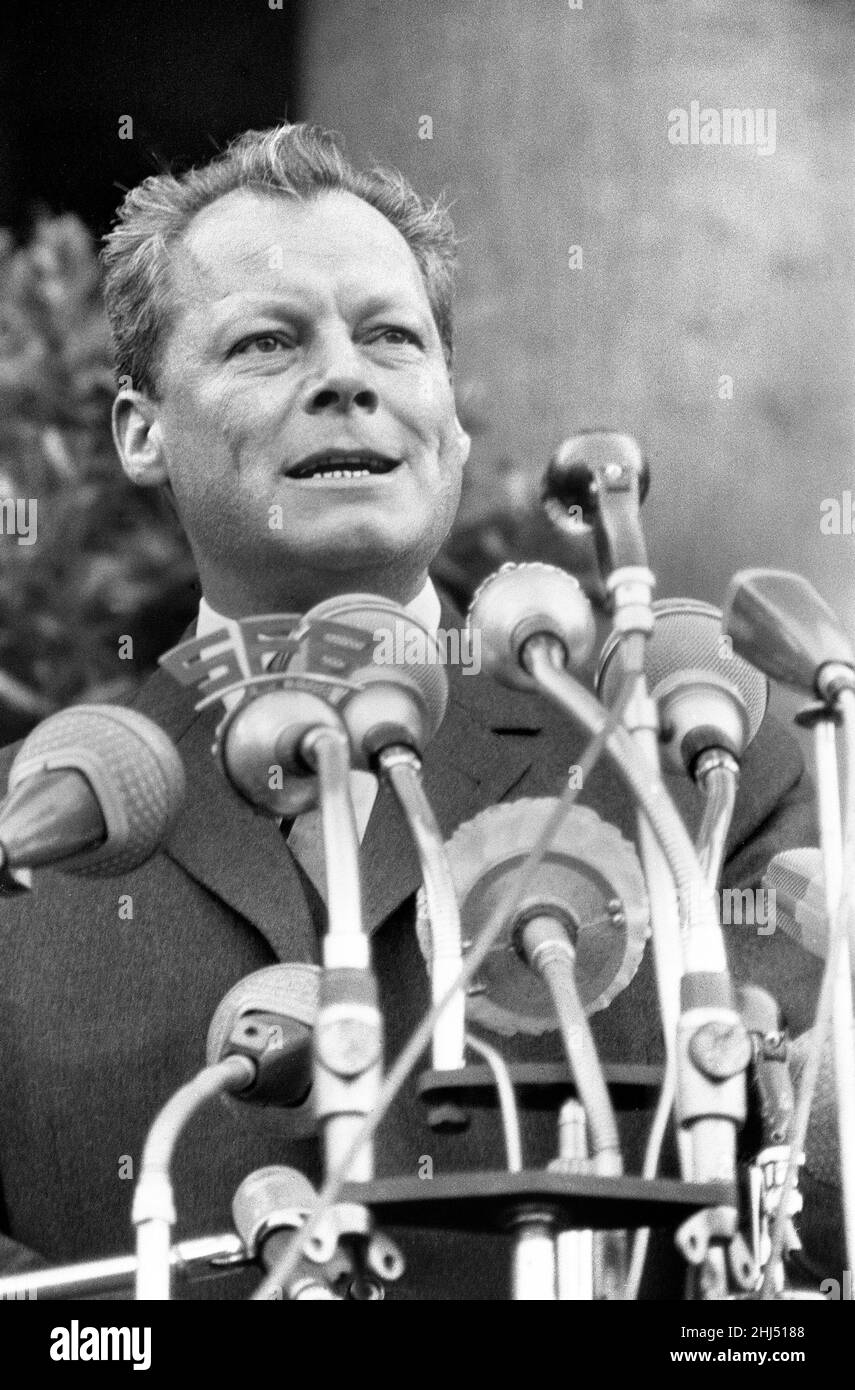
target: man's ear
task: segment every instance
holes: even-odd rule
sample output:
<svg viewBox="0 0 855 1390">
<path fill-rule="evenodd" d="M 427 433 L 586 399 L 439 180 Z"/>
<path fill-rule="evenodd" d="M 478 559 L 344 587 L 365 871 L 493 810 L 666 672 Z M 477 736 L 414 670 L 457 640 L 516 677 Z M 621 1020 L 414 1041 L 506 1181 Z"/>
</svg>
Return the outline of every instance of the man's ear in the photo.
<svg viewBox="0 0 855 1390">
<path fill-rule="evenodd" d="M 459 419 L 455 415 L 455 430 L 458 442 L 461 452 L 461 468 L 465 467 L 469 457 L 471 446 L 471 438 L 460 423 Z"/>
<path fill-rule="evenodd" d="M 112 430 L 114 442 L 125 473 L 132 482 L 140 486 L 156 486 L 169 481 L 157 404 L 143 393 L 128 388 L 118 391 L 112 407 Z"/>
</svg>

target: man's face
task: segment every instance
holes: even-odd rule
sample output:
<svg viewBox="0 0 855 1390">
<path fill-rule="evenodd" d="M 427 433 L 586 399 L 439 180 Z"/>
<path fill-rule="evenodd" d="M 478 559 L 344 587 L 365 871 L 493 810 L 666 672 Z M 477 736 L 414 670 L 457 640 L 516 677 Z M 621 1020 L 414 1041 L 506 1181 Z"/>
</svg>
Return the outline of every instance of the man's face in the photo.
<svg viewBox="0 0 855 1390">
<path fill-rule="evenodd" d="M 197 559 L 204 589 L 214 606 L 275 607 L 278 594 L 308 603 L 329 593 L 372 587 L 406 601 L 423 581 L 425 569 L 447 534 L 457 508 L 468 440 L 458 423 L 444 354 L 418 266 L 404 238 L 377 210 L 351 194 L 333 191 L 307 203 L 240 190 L 217 201 L 196 216 L 172 258 L 174 323 L 161 352 L 159 400 L 154 405 L 154 439 Z"/>
</svg>

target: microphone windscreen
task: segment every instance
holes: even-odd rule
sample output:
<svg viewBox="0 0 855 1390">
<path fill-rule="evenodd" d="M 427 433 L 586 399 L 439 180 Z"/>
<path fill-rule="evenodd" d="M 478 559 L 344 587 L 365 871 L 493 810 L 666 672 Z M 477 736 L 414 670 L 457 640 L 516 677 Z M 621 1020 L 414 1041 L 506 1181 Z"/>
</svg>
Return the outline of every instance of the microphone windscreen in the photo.
<svg viewBox="0 0 855 1390">
<path fill-rule="evenodd" d="M 206 1061 L 210 1067 L 223 1059 L 227 1042 L 239 1021 L 253 1013 L 278 1015 L 313 1029 L 316 1023 L 319 1003 L 319 967 L 310 963 L 286 962 L 262 968 L 236 982 L 219 1003 L 210 1022 L 206 1045 Z M 296 1139 L 313 1135 L 317 1127 L 311 1095 L 292 1107 L 256 1103 L 251 1096 L 222 1095 L 222 1102 L 241 1125 L 265 1133 Z"/>
<path fill-rule="evenodd" d="M 96 799 L 107 833 L 102 845 L 62 861 L 60 871 L 87 876 L 111 876 L 140 867 L 157 850 L 182 804 L 185 788 L 184 768 L 175 746 L 159 726 L 136 710 L 110 705 L 79 705 L 52 715 L 36 727 L 23 742 L 10 766 L 9 791 L 39 772 L 75 770 L 84 776 Z"/>
<path fill-rule="evenodd" d="M 726 595 L 723 627 L 732 639 L 735 648 L 771 677 L 804 693 L 815 694 L 821 687 L 820 674 L 823 666 L 830 663 L 855 666 L 855 654 L 848 636 L 835 613 L 804 576 L 785 571 L 749 569 L 734 574 Z"/>
<path fill-rule="evenodd" d="M 235 1194 L 232 1204 L 232 1215 L 235 1228 L 245 1247 L 253 1256 L 257 1256 L 260 1243 L 270 1231 L 300 1227 L 303 1217 L 313 1209 L 317 1199 L 317 1193 L 307 1178 L 297 1169 L 272 1165 L 251 1173 L 242 1181 Z"/>
<path fill-rule="evenodd" d="M 317 605 L 303 616 L 308 623 L 325 621 L 351 628 L 374 637 L 373 653 L 363 666 L 347 671 L 347 679 L 357 684 L 369 684 L 385 679 L 407 685 L 419 696 L 426 719 L 425 741 L 430 741 L 442 723 L 448 702 L 448 684 L 442 652 L 436 638 L 416 619 L 401 606 L 381 596 L 370 594 L 352 594 L 333 597 Z M 299 669 L 299 655 L 288 663 L 288 672 Z"/>
<path fill-rule="evenodd" d="M 768 698 L 768 682 L 761 672 L 733 652 L 732 645 L 722 632 L 722 612 L 711 604 L 686 598 L 657 600 L 653 605 L 655 621 L 653 631 L 646 644 L 645 669 L 649 691 L 655 697 L 657 687 L 681 673 L 703 672 L 729 684 L 742 700 L 748 719 L 748 744 L 755 736 L 765 715 Z M 613 632 L 605 644 L 598 665 L 597 688 L 603 703 L 612 704 L 617 695 L 622 674 L 620 661 L 616 660 L 619 637 Z"/>
</svg>

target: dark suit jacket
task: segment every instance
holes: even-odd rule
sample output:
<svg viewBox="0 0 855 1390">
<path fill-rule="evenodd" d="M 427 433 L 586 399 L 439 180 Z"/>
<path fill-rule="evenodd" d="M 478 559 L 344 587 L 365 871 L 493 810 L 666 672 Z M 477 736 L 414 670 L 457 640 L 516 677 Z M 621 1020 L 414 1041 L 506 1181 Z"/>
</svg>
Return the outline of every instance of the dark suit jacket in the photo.
<svg viewBox="0 0 855 1390">
<path fill-rule="evenodd" d="M 136 696 L 135 707 L 159 723 L 176 743 L 188 774 L 187 801 L 161 852 L 137 871 L 104 881 L 37 872 L 33 894 L 0 902 L 0 1150 L 6 1271 L 27 1264 L 27 1247 L 54 1264 L 132 1249 L 127 1155 L 137 1164 L 147 1128 L 164 1101 L 203 1064 L 207 1027 L 219 1000 L 239 978 L 276 960 L 318 961 L 318 924 L 276 823 L 258 815 L 231 792 L 210 754 L 216 711 L 196 715 L 191 697 L 160 672 Z M 449 712 L 425 759 L 425 785 L 444 833 L 500 799 L 557 794 L 581 751 L 581 738 L 534 698 L 503 691 L 484 678 L 452 670 Z M 413 894 L 419 879 L 416 859 L 388 793 L 379 792 L 362 847 L 366 919 L 373 932 L 390 1057 L 395 1055 L 428 1001 L 426 975 L 413 930 Z M 238 1122 L 219 1102 L 200 1114 L 181 1141 L 174 1170 L 181 1238 L 229 1229 L 232 1193 L 248 1171 L 271 1162 L 293 1164 L 319 1180 L 315 1141 L 285 1143 Z M 815 842 L 810 788 L 795 741 L 768 720 L 746 756 L 725 883 L 750 888 L 780 848 Z M 504 1298 L 509 1287 L 503 1237 L 401 1236 L 409 1272 L 387 1296 L 399 1298 Z M 476 1116 L 467 1136 L 439 1137 L 429 1129 L 411 1087 L 381 1128 L 377 1149 L 379 1174 L 417 1174 L 422 1156 L 431 1156 L 435 1173 L 503 1164 L 495 1113 Z M 795 1033 L 810 1025 L 821 965 L 785 937 L 736 926 L 729 930 L 734 972 L 768 987 L 778 998 Z M 650 946 L 633 982 L 592 1024 L 604 1060 L 646 1062 L 662 1059 Z M 631 837 L 634 810 L 613 769 L 603 760 L 581 798 Z M 526 1162 L 543 1165 L 555 1152 L 554 1118 L 535 1118 L 526 1130 Z M 699 797 L 689 782 L 671 778 L 671 789 L 692 828 L 698 819 Z M 512 1045 L 512 1056 L 557 1059 L 555 1036 Z M 670 1278 L 666 1266 L 653 1263 L 647 1289 L 652 1297 L 680 1297 Z M 630 1116 L 625 1131 L 629 1169 L 637 1162 L 647 1119 Z M 235 1287 L 216 1284 L 193 1296 L 234 1297 Z M 119 897 L 132 894 L 133 920 L 119 918 Z M 2 787 L 15 749 L 2 753 Z"/>
</svg>

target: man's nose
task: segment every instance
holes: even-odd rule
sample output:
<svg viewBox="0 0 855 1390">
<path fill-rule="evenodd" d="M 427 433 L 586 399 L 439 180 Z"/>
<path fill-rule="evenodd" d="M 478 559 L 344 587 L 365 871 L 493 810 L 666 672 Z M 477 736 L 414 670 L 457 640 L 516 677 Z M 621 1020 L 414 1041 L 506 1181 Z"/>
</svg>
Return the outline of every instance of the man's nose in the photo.
<svg viewBox="0 0 855 1390">
<path fill-rule="evenodd" d="M 329 350 L 305 396 L 304 405 L 307 412 L 313 414 L 325 412 L 344 413 L 357 409 L 372 413 L 377 409 L 379 402 L 378 395 L 352 345 L 348 344 Z"/>
</svg>

